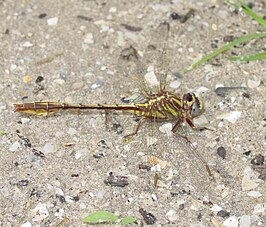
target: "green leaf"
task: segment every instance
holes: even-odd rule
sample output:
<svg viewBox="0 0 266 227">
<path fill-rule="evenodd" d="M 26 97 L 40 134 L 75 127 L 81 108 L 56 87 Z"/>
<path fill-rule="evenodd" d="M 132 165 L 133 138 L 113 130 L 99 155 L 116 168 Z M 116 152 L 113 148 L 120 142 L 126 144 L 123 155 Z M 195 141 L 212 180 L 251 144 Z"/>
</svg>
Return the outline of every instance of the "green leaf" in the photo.
<svg viewBox="0 0 266 227">
<path fill-rule="evenodd" d="M 242 61 L 247 61 L 262 60 L 266 60 L 266 52 L 264 52 L 260 53 L 251 55 L 242 56 L 232 57 L 226 58 L 233 61 L 239 60 Z"/>
<path fill-rule="evenodd" d="M 241 43 L 249 41 L 253 39 L 259 38 L 266 37 L 266 33 L 259 33 L 257 34 L 252 34 L 241 37 L 231 42 L 215 51 L 214 51 L 210 54 L 202 58 L 202 59 L 188 67 L 185 71 L 186 72 L 190 71 L 214 57 L 223 52 L 224 52 L 234 46 L 237 45 L 241 44 Z"/>
<path fill-rule="evenodd" d="M 136 220 L 136 218 L 129 216 L 126 217 L 121 219 L 120 223 L 125 226 L 126 225 L 128 225 L 134 223 Z"/>
<path fill-rule="evenodd" d="M 93 224 L 105 223 L 112 222 L 116 222 L 119 218 L 118 216 L 113 214 L 113 213 L 105 211 L 97 211 L 90 214 L 83 219 L 83 222 L 85 222 Z"/>
<path fill-rule="evenodd" d="M 0 135 L 6 135 L 7 133 L 8 132 L 2 131 L 0 131 Z"/>
<path fill-rule="evenodd" d="M 247 15 L 251 17 L 255 20 L 260 24 L 265 27 L 266 27 L 266 22 L 263 18 L 259 16 L 253 11 L 252 10 L 252 9 L 248 7 L 249 6 L 242 1 L 240 0 L 237 1 L 225 0 L 225 2 L 231 5 L 237 9 L 238 10 L 245 13 Z"/>
</svg>

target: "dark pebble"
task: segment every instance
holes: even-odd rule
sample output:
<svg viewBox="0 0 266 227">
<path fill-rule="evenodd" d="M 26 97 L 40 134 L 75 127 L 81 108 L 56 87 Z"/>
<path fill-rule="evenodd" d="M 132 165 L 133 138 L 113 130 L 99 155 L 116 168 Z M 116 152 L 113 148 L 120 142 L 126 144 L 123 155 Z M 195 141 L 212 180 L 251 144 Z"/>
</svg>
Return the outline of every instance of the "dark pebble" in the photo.
<svg viewBox="0 0 266 227">
<path fill-rule="evenodd" d="M 156 222 L 156 218 L 153 214 L 148 212 L 142 208 L 141 209 L 140 207 L 139 212 L 142 216 L 144 220 L 147 225 L 152 225 Z"/>
<path fill-rule="evenodd" d="M 266 181 L 266 172 L 263 173 L 258 176 L 259 179 Z"/>
<path fill-rule="evenodd" d="M 108 185 L 119 187 L 124 187 L 128 185 L 129 184 L 128 179 L 128 177 L 124 176 L 114 176 L 112 172 L 110 172 L 109 175 L 105 181 L 104 179 L 104 183 Z"/>
<path fill-rule="evenodd" d="M 43 81 L 44 79 L 44 77 L 40 76 L 38 76 L 35 82 L 35 83 L 39 83 Z"/>
<path fill-rule="evenodd" d="M 217 216 L 224 217 L 222 218 L 229 217 L 230 214 L 231 213 L 226 211 L 222 210 L 218 212 L 217 211 Z"/>
<path fill-rule="evenodd" d="M 45 18 L 47 15 L 46 13 L 42 13 L 40 14 L 39 14 L 38 18 L 41 19 Z"/>
<path fill-rule="evenodd" d="M 221 146 L 221 148 L 220 146 L 217 150 L 217 154 L 223 159 L 225 159 L 226 155 L 226 149 L 225 148 Z"/>
<path fill-rule="evenodd" d="M 178 13 L 174 12 L 172 14 L 171 12 L 170 18 L 173 20 L 179 20 L 181 17 Z"/>
<path fill-rule="evenodd" d="M 28 186 L 29 182 L 29 180 L 25 179 L 26 180 L 21 180 L 16 183 L 16 185 L 21 186 Z"/>
<path fill-rule="evenodd" d="M 251 160 L 251 164 L 256 165 L 263 165 L 265 160 L 264 156 L 260 154 L 259 154 L 255 156 L 256 157 Z"/>
</svg>

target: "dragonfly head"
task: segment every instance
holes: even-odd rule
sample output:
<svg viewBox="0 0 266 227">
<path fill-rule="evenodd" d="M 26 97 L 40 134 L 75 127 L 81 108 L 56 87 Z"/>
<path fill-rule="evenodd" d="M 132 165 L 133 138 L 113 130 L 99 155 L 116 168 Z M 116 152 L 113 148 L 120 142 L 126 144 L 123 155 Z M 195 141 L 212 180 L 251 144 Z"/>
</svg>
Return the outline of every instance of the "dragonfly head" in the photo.
<svg viewBox="0 0 266 227">
<path fill-rule="evenodd" d="M 183 97 L 183 105 L 184 109 L 189 111 L 192 118 L 196 117 L 200 115 L 204 112 L 204 108 L 202 100 L 193 93 L 191 91 L 190 93 L 184 94 Z"/>
</svg>

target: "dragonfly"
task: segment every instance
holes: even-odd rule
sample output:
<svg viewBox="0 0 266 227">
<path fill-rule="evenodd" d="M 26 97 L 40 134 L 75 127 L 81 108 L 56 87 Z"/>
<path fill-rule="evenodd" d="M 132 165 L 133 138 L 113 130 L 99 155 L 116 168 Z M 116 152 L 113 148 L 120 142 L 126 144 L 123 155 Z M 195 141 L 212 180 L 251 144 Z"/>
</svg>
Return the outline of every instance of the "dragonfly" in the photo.
<svg viewBox="0 0 266 227">
<path fill-rule="evenodd" d="M 204 110 L 204 107 L 202 99 L 192 92 L 187 92 L 181 96 L 178 94 L 167 89 L 167 84 L 166 79 L 167 75 L 166 52 L 166 43 L 167 37 L 163 37 L 164 40 L 162 45 L 163 47 L 161 51 L 161 70 L 159 82 L 156 86 L 156 89 L 151 89 L 147 82 L 143 78 L 145 77 L 139 68 L 136 70 L 141 77 L 142 83 L 141 81 L 143 101 L 118 104 L 69 103 L 61 102 L 40 101 L 24 103 L 18 103 L 14 104 L 14 111 L 16 112 L 37 115 L 48 115 L 59 111 L 70 110 L 93 110 L 116 111 L 120 111 L 127 112 L 132 114 L 140 119 L 134 131 L 126 136 L 127 137 L 136 135 L 141 127 L 146 122 L 174 122 L 171 131 L 173 134 L 177 134 L 184 139 L 190 144 L 190 153 L 197 158 L 204 167 L 208 175 L 212 178 L 212 173 L 211 169 L 205 160 L 200 154 L 196 148 L 189 139 L 188 133 L 185 130 L 183 135 L 179 134 L 179 130 L 184 123 L 193 130 L 197 131 L 210 130 L 209 128 L 196 126 L 193 122 L 193 119 L 203 114 Z M 130 58 L 138 59 L 138 54 L 136 49 L 131 46 L 124 51 L 131 54 L 125 54 L 121 56 L 125 59 L 130 60 Z M 160 28 L 166 36 L 168 36 L 169 30 L 169 23 L 162 23 Z"/>
</svg>

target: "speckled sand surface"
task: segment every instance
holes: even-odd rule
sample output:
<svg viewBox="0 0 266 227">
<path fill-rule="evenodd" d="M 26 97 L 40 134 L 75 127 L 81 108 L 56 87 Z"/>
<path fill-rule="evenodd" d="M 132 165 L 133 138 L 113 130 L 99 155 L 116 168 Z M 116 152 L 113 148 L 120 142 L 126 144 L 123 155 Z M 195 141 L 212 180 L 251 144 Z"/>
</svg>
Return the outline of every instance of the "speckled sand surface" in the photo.
<svg viewBox="0 0 266 227">
<path fill-rule="evenodd" d="M 156 219 L 154 226 L 266 226 L 266 197 L 265 164 L 263 160 L 265 153 L 265 107 L 266 95 L 265 82 L 266 66 L 265 61 L 245 63 L 231 62 L 220 58 L 215 62 L 210 62 L 187 74 L 183 74 L 184 69 L 201 57 L 225 44 L 224 38 L 230 36 L 239 37 L 245 34 L 263 31 L 262 27 L 245 16 L 234 13 L 223 1 L 145 1 L 87 1 L 1 0 L 0 5 L 0 131 L 8 133 L 0 136 L 0 226 L 87 226 L 81 221 L 88 213 L 98 210 L 106 210 L 124 217 L 128 215 L 138 218 L 135 226 L 148 226 L 138 209 L 150 212 Z M 146 126 L 142 128 L 140 134 L 126 144 L 122 136 L 136 124 L 132 116 L 116 115 L 107 121 L 104 112 L 62 112 L 46 117 L 38 117 L 12 112 L 13 103 L 30 102 L 36 100 L 93 103 L 121 103 L 122 98 L 131 96 L 139 91 L 137 84 L 118 61 L 121 50 L 133 46 L 143 57 L 142 63 L 151 59 L 144 60 L 145 53 L 158 25 L 165 21 L 170 24 L 170 34 L 168 42 L 169 73 L 172 90 L 180 94 L 190 91 L 198 91 L 203 98 L 206 110 L 200 119 L 195 120 L 195 124 L 213 128 L 214 132 L 188 132 L 193 143 L 206 159 L 216 180 L 210 183 L 193 171 L 193 161 L 185 162 L 189 152 L 176 140 L 167 139 L 167 135 L 161 135 L 157 156 L 168 163 L 161 173 L 158 188 L 153 187 L 153 172 L 138 167 L 145 163 L 145 142 Z M 266 48 L 264 39 L 233 50 L 236 54 L 260 51 Z M 104 183 L 111 171 L 116 176 L 126 176 L 128 184 L 123 187 L 111 186 Z M 184 15 L 194 8 L 194 15 L 185 22 L 171 18 L 172 13 Z M 265 5 L 257 0 L 254 9 L 259 15 L 265 16 Z M 191 192 L 181 190 L 184 179 L 191 188 Z M 221 94 L 215 89 L 222 86 L 232 88 Z M 123 127 L 108 128 L 106 122 Z"/>
</svg>

